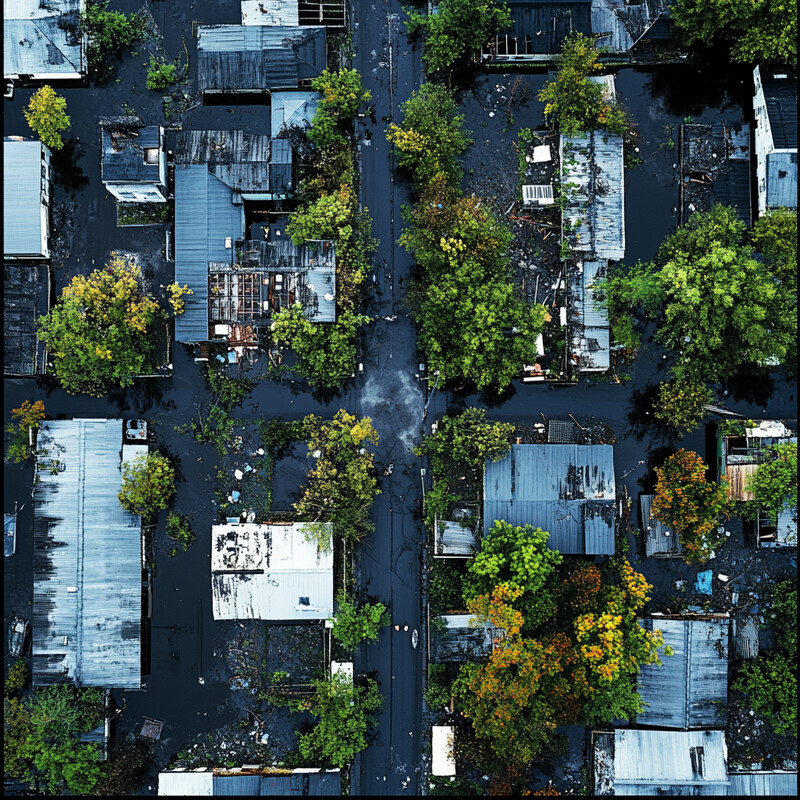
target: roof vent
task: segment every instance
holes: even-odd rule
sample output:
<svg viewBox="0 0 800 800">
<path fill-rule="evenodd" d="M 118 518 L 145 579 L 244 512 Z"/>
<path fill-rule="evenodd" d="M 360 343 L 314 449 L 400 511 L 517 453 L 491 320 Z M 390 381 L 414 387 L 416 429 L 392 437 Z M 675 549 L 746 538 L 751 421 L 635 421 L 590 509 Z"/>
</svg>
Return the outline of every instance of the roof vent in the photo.
<svg viewBox="0 0 800 800">
<path fill-rule="evenodd" d="M 700 746 L 690 747 L 690 755 L 692 770 L 693 772 L 703 777 L 704 773 L 704 747 Z"/>
</svg>

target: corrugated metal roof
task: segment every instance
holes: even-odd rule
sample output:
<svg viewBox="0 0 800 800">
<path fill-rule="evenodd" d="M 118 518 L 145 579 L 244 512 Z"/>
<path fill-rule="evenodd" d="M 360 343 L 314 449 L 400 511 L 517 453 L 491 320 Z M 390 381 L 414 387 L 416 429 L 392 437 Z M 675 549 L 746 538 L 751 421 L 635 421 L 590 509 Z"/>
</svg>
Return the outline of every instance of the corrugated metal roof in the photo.
<svg viewBox="0 0 800 800">
<path fill-rule="evenodd" d="M 573 248 L 577 252 L 593 254 L 596 259 L 615 260 L 624 258 L 625 249 L 623 136 L 602 131 L 594 131 L 560 137 L 560 154 L 563 173 L 563 184 L 574 183 L 578 187 L 565 190 L 569 201 L 562 218 L 572 227 L 569 238 Z"/>
<path fill-rule="evenodd" d="M 175 165 L 175 281 L 192 289 L 194 294 L 185 296 L 185 311 L 175 319 L 175 339 L 181 342 L 201 342 L 209 339 L 208 276 L 210 262 L 231 263 L 233 248 L 225 248 L 226 237 L 230 237 L 233 243 L 244 236 L 245 222 L 243 205 L 233 205 L 233 190 L 209 172 L 205 165 Z"/>
<path fill-rule="evenodd" d="M 43 422 L 38 430 L 37 447 L 45 452 L 39 456 L 35 492 L 33 641 L 32 668 L 34 686 L 68 682 L 89 687 L 138 689 L 141 685 L 142 560 L 140 518 L 122 509 L 117 496 L 121 486 L 122 420 L 73 420 Z"/>
<path fill-rule="evenodd" d="M 504 520 L 516 526 L 529 524 L 550 532 L 549 546 L 564 553 L 613 554 L 615 522 L 615 482 L 613 462 L 613 447 L 609 445 L 571 445 L 527 444 L 512 446 L 510 453 L 500 461 L 487 463 L 484 476 L 484 536 L 496 520 Z"/>
<path fill-rule="evenodd" d="M 248 770 L 248 774 L 237 774 L 237 768 L 228 769 L 220 768 L 197 770 L 177 770 L 159 773 L 158 794 L 162 796 L 314 796 L 337 796 L 341 794 L 341 774 L 339 770 L 324 770 L 309 768 L 296 769 L 289 772 L 276 770 L 272 772 L 267 768 L 259 772 Z"/>
<path fill-rule="evenodd" d="M 683 551 L 677 532 L 653 517 L 651 511 L 654 495 L 643 495 L 640 498 L 642 525 L 642 532 L 644 539 L 646 556 L 664 555 L 679 556 Z"/>
<path fill-rule="evenodd" d="M 289 91 L 285 92 L 273 92 L 270 99 L 271 105 L 271 136 L 275 138 L 280 137 L 284 132 L 284 127 L 295 126 L 302 128 L 308 128 L 312 121 L 321 97 L 319 93 L 312 91 Z"/>
<path fill-rule="evenodd" d="M 158 781 L 158 795 L 163 796 L 213 796 L 213 771 L 176 771 L 159 772 Z"/>
<path fill-rule="evenodd" d="M 466 527 L 455 521 L 437 520 L 435 527 L 435 554 L 445 556 L 472 556 L 477 546 L 475 531 L 471 527 Z"/>
<path fill-rule="evenodd" d="M 197 44 L 198 56 L 198 84 L 201 91 L 258 91 L 298 87 L 299 81 L 317 77 L 326 67 L 326 28 L 313 27 L 217 25 L 199 27 Z"/>
<path fill-rule="evenodd" d="M 798 101 L 797 76 L 788 76 L 784 78 L 775 78 L 777 70 L 765 68 L 760 70 L 761 74 L 761 81 L 764 93 L 774 147 L 778 149 L 796 149 L 798 141 Z"/>
<path fill-rule="evenodd" d="M 298 0 L 241 0 L 241 7 L 242 25 L 295 26 L 299 25 Z"/>
<path fill-rule="evenodd" d="M 732 628 L 731 633 L 733 644 L 734 658 L 747 659 L 757 658 L 759 651 L 759 635 L 758 624 L 754 615 L 743 611 L 737 611 L 731 621 Z"/>
<path fill-rule="evenodd" d="M 119 126 L 103 126 L 101 134 L 101 177 L 104 182 L 141 183 L 158 183 L 160 179 L 158 159 L 155 163 L 145 163 L 145 148 L 157 148 L 161 155 L 160 131 L 157 126 L 130 128 Z"/>
<path fill-rule="evenodd" d="M 798 179 L 797 177 L 798 157 L 797 152 L 789 153 L 772 152 L 767 155 L 767 208 L 785 207 L 790 208 L 797 208 Z"/>
<path fill-rule="evenodd" d="M 577 357 L 579 371 L 603 371 L 610 367 L 610 328 L 606 307 L 595 299 L 594 288 L 595 282 L 605 276 L 607 264 L 603 261 L 585 260 L 571 276 L 570 283 L 570 327 L 571 353 Z"/>
<path fill-rule="evenodd" d="M 781 771 L 757 771 L 759 772 L 729 773 L 730 787 L 729 794 L 737 796 L 767 796 L 780 797 L 797 796 L 797 772 Z"/>
<path fill-rule="evenodd" d="M 46 232 L 43 216 L 41 191 L 43 183 L 42 170 L 44 163 L 42 156 L 43 151 L 49 164 L 50 150 L 38 141 L 16 141 L 5 137 L 4 142 L 4 252 L 5 256 L 49 256 L 48 250 L 43 250 L 43 237 Z"/>
<path fill-rule="evenodd" d="M 728 793 L 727 760 L 727 749 L 723 731 L 668 731 L 617 729 L 614 733 L 614 777 L 613 786 L 615 795 L 724 795 Z M 692 748 L 702 748 L 702 753 L 696 749 L 692 758 Z M 696 768 L 702 760 L 702 773 Z"/>
<path fill-rule="evenodd" d="M 86 65 L 83 39 L 77 31 L 80 11 L 85 11 L 85 0 L 22 0 L 4 0 L 4 76 L 33 75 L 66 78 L 80 76 L 86 72 Z"/>
<path fill-rule="evenodd" d="M 49 312 L 50 286 L 49 265 L 37 264 L 6 262 L 4 266 L 4 375 L 33 375 L 44 374 L 46 367 L 46 349 L 37 336 L 37 318 Z"/>
<path fill-rule="evenodd" d="M 665 644 L 673 649 L 674 656 L 660 655 L 662 665 L 641 665 L 637 682 L 637 689 L 646 707 L 636 718 L 637 724 L 661 727 L 694 728 L 713 728 L 726 726 L 729 620 L 681 620 L 657 618 L 639 620 L 644 629 L 662 631 Z"/>
<path fill-rule="evenodd" d="M 289 525 L 262 525 L 212 526 L 212 589 L 215 619 L 259 619 L 293 621 L 330 618 L 333 613 L 333 552 L 318 550 L 316 543 L 307 541 L 302 531 L 303 522 Z"/>
<path fill-rule="evenodd" d="M 459 614 L 457 615 L 445 615 L 438 618 L 444 622 L 444 629 L 431 629 L 431 660 L 435 662 L 466 662 L 489 657 L 492 653 L 494 641 L 505 637 L 505 629 L 493 627 L 489 622 L 481 623 L 471 614 Z"/>
</svg>

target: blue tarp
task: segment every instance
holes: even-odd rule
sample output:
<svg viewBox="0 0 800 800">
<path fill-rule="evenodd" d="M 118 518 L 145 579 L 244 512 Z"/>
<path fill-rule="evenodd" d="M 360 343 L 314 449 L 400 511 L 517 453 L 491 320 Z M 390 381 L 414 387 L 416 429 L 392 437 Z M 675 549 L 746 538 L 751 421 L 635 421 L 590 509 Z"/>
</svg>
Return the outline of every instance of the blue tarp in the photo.
<svg viewBox="0 0 800 800">
<path fill-rule="evenodd" d="M 695 589 L 697 593 L 708 595 L 712 595 L 712 580 L 713 570 L 707 570 L 709 571 L 702 572 L 698 574 L 695 584 Z"/>
</svg>

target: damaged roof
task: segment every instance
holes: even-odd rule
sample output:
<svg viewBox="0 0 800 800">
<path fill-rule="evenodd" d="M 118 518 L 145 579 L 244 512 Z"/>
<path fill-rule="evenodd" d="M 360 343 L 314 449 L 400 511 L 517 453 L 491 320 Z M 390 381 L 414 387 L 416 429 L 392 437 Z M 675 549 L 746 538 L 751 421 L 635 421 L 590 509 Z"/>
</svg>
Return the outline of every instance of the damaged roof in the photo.
<svg viewBox="0 0 800 800">
<path fill-rule="evenodd" d="M 48 265 L 11 262 L 4 262 L 4 374 L 12 376 L 45 374 L 46 368 L 46 349 L 37 336 L 37 318 L 49 312 L 50 296 L 50 274 Z"/>
<path fill-rule="evenodd" d="M 655 495 L 642 494 L 640 500 L 642 527 L 642 532 L 644 539 L 646 556 L 678 556 L 682 554 L 683 550 L 678 533 L 651 515 L 651 509 Z"/>
<path fill-rule="evenodd" d="M 510 453 L 500 461 L 487 463 L 484 475 L 484 536 L 496 520 L 503 520 L 515 526 L 529 524 L 550 532 L 549 547 L 570 554 L 613 554 L 615 523 L 615 482 L 612 445 L 521 444 L 512 446 Z"/>
<path fill-rule="evenodd" d="M 112 124 L 106 125 L 101 124 L 101 180 L 107 183 L 160 183 L 160 168 L 161 142 L 160 131 L 157 126 L 135 127 L 126 127 Z M 158 150 L 158 157 L 154 159 L 147 159 L 145 150 Z"/>
<path fill-rule="evenodd" d="M 44 452 L 38 458 L 35 491 L 32 680 L 34 685 L 69 683 L 87 687 L 140 689 L 141 676 L 142 559 L 140 518 L 124 510 L 117 497 L 122 485 L 122 420 L 77 419 L 66 421 L 45 421 L 40 424 L 36 447 Z"/>
<path fill-rule="evenodd" d="M 637 688 L 646 708 L 636 716 L 637 725 L 688 729 L 725 727 L 728 690 L 728 641 L 730 620 L 726 618 L 717 620 L 673 619 L 651 617 L 638 621 L 645 630 L 661 630 L 665 645 L 672 648 L 674 655 L 667 656 L 660 652 L 661 664 L 644 664 L 640 666 Z"/>
<path fill-rule="evenodd" d="M 575 184 L 576 188 L 569 187 L 566 191 L 568 202 L 563 214 L 565 229 L 569 223 L 570 233 L 565 232 L 574 251 L 593 255 L 596 260 L 618 260 L 624 258 L 625 250 L 624 167 L 622 136 L 602 131 L 560 136 L 560 160 L 563 172 L 562 185 Z"/>
<path fill-rule="evenodd" d="M 217 525 L 212 527 L 212 547 L 211 560 L 214 619 L 259 619 L 279 621 L 324 620 L 333 615 L 333 556 L 331 550 L 320 550 L 315 542 L 307 540 L 303 532 L 304 523 L 266 524 Z"/>
<path fill-rule="evenodd" d="M 570 353 L 576 357 L 579 371 L 604 371 L 610 368 L 610 327 L 606 305 L 595 299 L 594 283 L 605 277 L 607 265 L 604 261 L 584 260 L 570 276 L 570 321 L 571 340 Z"/>
<path fill-rule="evenodd" d="M 502 628 L 496 628 L 488 622 L 481 622 L 471 614 L 454 614 L 439 617 L 444 626 L 431 631 L 431 650 L 430 657 L 433 662 L 466 662 L 490 657 L 495 641 L 504 638 L 507 632 Z"/>
<path fill-rule="evenodd" d="M 78 32 L 79 16 L 86 9 L 86 0 L 4 0 L 3 30 L 4 34 L 4 77 L 31 76 L 54 79 L 77 79 L 86 73 L 85 39 Z"/>
<path fill-rule="evenodd" d="M 314 769 L 280 770 L 218 767 L 210 769 L 188 770 L 178 769 L 159 773 L 158 794 L 162 796 L 315 796 L 332 796 L 341 794 L 341 775 L 338 769 L 328 770 Z"/>
<path fill-rule="evenodd" d="M 316 78 L 326 67 L 326 27 L 215 25 L 211 26 L 199 26 L 197 43 L 198 59 L 198 84 L 200 91 L 235 92 L 259 92 L 267 90 L 298 88 L 300 82 Z"/>
</svg>

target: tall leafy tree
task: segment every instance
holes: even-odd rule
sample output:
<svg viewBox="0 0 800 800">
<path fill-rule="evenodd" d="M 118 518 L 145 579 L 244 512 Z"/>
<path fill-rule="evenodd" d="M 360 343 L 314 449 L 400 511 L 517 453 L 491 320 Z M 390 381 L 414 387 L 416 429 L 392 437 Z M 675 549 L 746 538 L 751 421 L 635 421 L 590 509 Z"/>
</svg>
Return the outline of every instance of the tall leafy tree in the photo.
<svg viewBox="0 0 800 800">
<path fill-rule="evenodd" d="M 132 513 L 147 518 L 166 508 L 175 494 L 175 471 L 169 459 L 156 451 L 137 457 L 132 463 L 124 462 L 121 491 L 118 496 L 121 506 Z"/>
<path fill-rule="evenodd" d="M 798 263 L 797 240 L 797 213 L 795 209 L 778 208 L 761 215 L 754 225 L 752 231 L 752 243 L 773 275 L 789 290 L 796 294 L 797 290 L 797 267 Z"/>
<path fill-rule="evenodd" d="M 368 90 L 364 89 L 360 74 L 355 69 L 342 69 L 333 71 L 326 69 L 312 81 L 312 88 L 321 94 L 321 99 L 317 107 L 308 136 L 311 141 L 319 147 L 325 147 L 335 143 L 346 143 L 348 134 L 352 132 L 354 119 L 362 106 L 370 100 L 371 94 Z"/>
<path fill-rule="evenodd" d="M 66 113 L 66 99 L 57 95 L 52 87 L 44 85 L 34 93 L 23 113 L 27 122 L 31 129 L 48 148 L 55 150 L 61 149 L 64 144 L 61 133 L 70 127 L 70 118 Z"/>
</svg>

